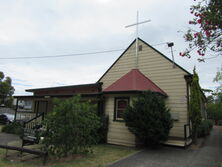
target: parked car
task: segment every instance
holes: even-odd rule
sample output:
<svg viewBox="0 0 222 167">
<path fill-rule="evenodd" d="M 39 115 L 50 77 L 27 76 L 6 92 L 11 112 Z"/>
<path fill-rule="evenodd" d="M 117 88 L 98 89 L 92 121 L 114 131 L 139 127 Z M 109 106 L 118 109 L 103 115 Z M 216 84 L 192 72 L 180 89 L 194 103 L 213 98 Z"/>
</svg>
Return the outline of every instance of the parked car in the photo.
<svg viewBox="0 0 222 167">
<path fill-rule="evenodd" d="M 0 123 L 3 124 L 8 124 L 13 122 L 14 120 L 14 114 L 5 113 L 1 113 L 3 114 L 0 114 Z"/>
</svg>

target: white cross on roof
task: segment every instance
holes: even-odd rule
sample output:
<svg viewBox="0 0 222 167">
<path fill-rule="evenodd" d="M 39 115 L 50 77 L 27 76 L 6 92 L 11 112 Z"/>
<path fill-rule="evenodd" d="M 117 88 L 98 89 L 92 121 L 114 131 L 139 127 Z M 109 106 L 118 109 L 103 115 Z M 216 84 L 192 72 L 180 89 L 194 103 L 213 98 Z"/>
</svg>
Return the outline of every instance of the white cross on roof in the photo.
<svg viewBox="0 0 222 167">
<path fill-rule="evenodd" d="M 135 68 L 138 68 L 138 26 L 139 24 L 143 24 L 151 21 L 152 20 L 147 20 L 140 22 L 139 21 L 139 13 L 137 10 L 137 14 L 136 23 L 129 25 L 125 26 L 125 28 L 132 27 L 132 26 L 136 26 L 136 46 L 135 53 L 136 59 L 135 64 Z"/>
</svg>

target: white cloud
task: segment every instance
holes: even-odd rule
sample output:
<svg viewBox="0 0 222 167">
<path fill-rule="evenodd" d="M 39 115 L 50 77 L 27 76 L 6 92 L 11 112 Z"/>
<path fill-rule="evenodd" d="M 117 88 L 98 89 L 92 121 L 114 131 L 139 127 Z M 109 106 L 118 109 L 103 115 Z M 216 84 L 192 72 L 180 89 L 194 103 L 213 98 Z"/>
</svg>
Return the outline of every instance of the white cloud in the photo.
<svg viewBox="0 0 222 167">
<path fill-rule="evenodd" d="M 182 35 L 176 31 L 186 29 L 187 23 L 191 16 L 189 13 L 189 6 L 194 3 L 193 0 L 182 1 L 174 0 L 167 1 L 159 0 L 86 0 L 82 1 L 78 0 L 40 0 L 36 1 L 24 0 L 19 1 L 0 1 L 0 47 L 1 53 L 0 57 L 6 57 L 11 56 L 15 57 L 24 56 L 47 56 L 83 52 L 87 52 L 95 50 L 101 50 L 125 48 L 135 37 L 135 28 L 124 28 L 126 25 L 134 23 L 136 19 L 136 11 L 139 10 L 140 14 L 140 20 L 152 19 L 151 22 L 140 26 L 139 31 L 140 37 L 151 44 L 171 41 L 175 43 L 174 52 L 176 62 L 191 72 L 195 64 L 200 76 L 201 85 L 205 88 L 209 88 L 215 85 L 212 81 L 217 69 L 222 61 L 218 58 L 201 64 L 196 61 L 197 56 L 190 59 L 182 58 L 178 56 L 179 52 L 183 51 L 185 47 Z M 85 57 L 41 60 L 21 60 L 17 61 L 13 60 L 1 60 L 0 71 L 2 71 L 15 80 L 16 94 L 22 94 L 28 88 L 44 87 L 95 82 L 112 63 L 119 54 L 117 52 L 100 56 L 96 55 Z M 157 48 L 171 59 L 170 50 L 164 46 L 158 46 Z M 24 81 L 17 81 L 19 79 Z"/>
<path fill-rule="evenodd" d="M 11 43 L 11 42 L 15 43 L 15 42 L 36 40 L 36 37 L 37 39 L 39 35 L 38 33 L 35 29 L 35 25 L 29 20 L 25 18 L 14 17 L 12 18 L 8 17 L 4 19 L 6 20 L 1 20 L 0 25 L 0 43 Z"/>
<path fill-rule="evenodd" d="M 16 94 L 25 93 L 24 90 L 32 88 L 49 87 L 65 85 L 71 85 L 80 84 L 93 83 L 97 81 L 102 74 L 103 73 L 104 65 L 91 66 L 83 67 L 75 66 L 71 69 L 65 69 L 67 68 L 62 69 L 54 67 L 50 68 L 45 67 L 45 66 L 38 65 L 32 66 L 28 66 L 11 64 L 7 64 L 3 66 L 0 66 L 0 71 L 8 71 L 4 74 L 11 77 L 13 81 L 13 85 L 16 89 Z"/>
</svg>

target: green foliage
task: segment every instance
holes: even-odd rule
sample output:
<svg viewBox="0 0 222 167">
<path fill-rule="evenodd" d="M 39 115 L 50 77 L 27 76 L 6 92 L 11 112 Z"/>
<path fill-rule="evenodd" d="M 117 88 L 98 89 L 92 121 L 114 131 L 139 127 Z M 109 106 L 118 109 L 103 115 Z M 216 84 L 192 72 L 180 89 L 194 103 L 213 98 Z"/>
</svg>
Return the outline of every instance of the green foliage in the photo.
<svg viewBox="0 0 222 167">
<path fill-rule="evenodd" d="M 188 29 L 187 33 L 184 35 L 185 41 L 189 43 L 188 47 L 184 53 L 180 53 L 181 56 L 185 56 L 190 57 L 190 52 L 196 49 L 198 54 L 201 56 L 206 56 L 204 55 L 208 52 L 206 51 L 211 51 L 221 57 L 222 53 L 222 1 L 220 0 L 197 0 L 197 3 L 191 6 L 190 10 L 194 17 L 189 23 L 193 27 Z M 204 58 L 199 58 L 199 61 L 204 61 Z"/>
<path fill-rule="evenodd" d="M 202 120 L 197 130 L 197 133 L 198 137 L 204 137 L 209 135 L 211 130 L 213 126 L 213 125 L 212 121 L 208 120 Z"/>
<path fill-rule="evenodd" d="M 23 133 L 23 128 L 22 123 L 18 122 L 13 122 L 9 124 L 4 126 L 2 129 L 2 132 L 14 134 L 20 135 L 20 137 Z"/>
<path fill-rule="evenodd" d="M 218 70 L 215 77 L 213 81 L 217 83 L 219 83 L 219 85 L 216 89 L 216 94 L 221 93 L 222 93 L 222 67 L 219 69 Z"/>
<path fill-rule="evenodd" d="M 14 93 L 14 89 L 12 85 L 11 86 L 12 82 L 12 81 L 10 77 L 5 77 L 3 72 L 0 72 L 0 105 L 3 104 L 8 107 L 11 107 L 12 105 L 12 100 L 13 102 L 12 96 Z"/>
<path fill-rule="evenodd" d="M 212 120 L 204 120 L 207 121 L 208 125 L 211 131 L 212 129 L 214 124 Z"/>
<path fill-rule="evenodd" d="M 133 106 L 129 106 L 125 112 L 124 113 L 124 118 L 126 125 L 129 129 L 138 139 L 141 142 L 146 146 L 152 146 L 154 147 L 160 144 L 161 141 L 166 141 L 169 134 L 169 132 L 172 127 L 172 123 L 171 116 L 168 109 L 165 106 L 164 100 L 162 96 L 157 95 L 156 93 L 151 92 L 147 92 L 138 96 L 138 98 L 133 101 Z"/>
<path fill-rule="evenodd" d="M 214 97 L 212 95 L 208 95 L 210 96 L 207 96 L 207 103 L 209 103 L 209 104 L 214 102 Z"/>
<path fill-rule="evenodd" d="M 221 119 L 222 121 L 222 103 L 220 102 L 214 102 L 216 103 L 211 103 L 207 105 L 207 112 L 208 118 L 214 120 L 216 126 L 217 124 L 218 126 L 218 123 Z"/>
<path fill-rule="evenodd" d="M 192 136 L 194 143 L 196 142 L 197 138 L 197 131 L 199 124 L 200 126 L 201 120 L 201 95 L 199 83 L 199 78 L 194 67 L 193 74 L 194 72 L 193 77 L 191 85 L 190 105 L 190 107 L 189 116 L 192 123 L 192 132 L 193 136 Z"/>
<path fill-rule="evenodd" d="M 218 167 L 222 167 L 222 162 L 215 163 L 218 165 Z"/>
<path fill-rule="evenodd" d="M 219 125 L 219 121 L 222 120 L 222 67 L 219 71 L 219 68 L 214 79 L 214 83 L 215 82 L 219 83 L 219 85 L 216 89 L 214 93 L 211 94 L 213 95 L 208 96 L 208 101 L 207 108 L 207 112 L 208 118 L 214 120 L 215 124 L 218 125 Z"/>
<path fill-rule="evenodd" d="M 80 96 L 75 96 L 75 97 L 63 100 L 55 99 L 54 104 L 53 111 L 47 115 L 44 124 L 46 130 L 43 134 L 44 137 L 43 144 L 45 144 L 47 150 L 52 154 L 58 157 L 63 157 L 67 156 L 71 154 L 80 153 L 85 153 L 92 150 L 90 149 L 92 144 L 96 144 L 99 139 L 98 130 L 101 126 L 100 119 L 96 114 L 96 107 L 88 102 L 82 102 Z"/>
<path fill-rule="evenodd" d="M 222 68 L 219 70 L 218 70 L 214 79 L 215 82 L 222 81 Z"/>
</svg>

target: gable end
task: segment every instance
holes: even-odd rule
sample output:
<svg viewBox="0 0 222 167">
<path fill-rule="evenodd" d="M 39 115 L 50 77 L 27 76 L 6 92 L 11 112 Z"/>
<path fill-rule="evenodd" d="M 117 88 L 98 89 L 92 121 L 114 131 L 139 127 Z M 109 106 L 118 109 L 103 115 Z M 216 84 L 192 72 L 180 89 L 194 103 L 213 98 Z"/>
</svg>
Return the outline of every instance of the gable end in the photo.
<svg viewBox="0 0 222 167">
<path fill-rule="evenodd" d="M 108 69 L 100 78 L 97 82 L 97 83 L 101 81 L 101 80 L 108 72 L 116 63 L 128 50 L 134 43 L 136 40 L 136 38 L 127 48 L 118 58 Z"/>
<path fill-rule="evenodd" d="M 156 52 L 158 53 L 166 59 L 172 63 L 173 63 L 178 67 L 189 75 L 193 75 L 192 74 L 176 63 L 174 62 L 162 53 L 150 45 L 144 41 L 142 39 L 138 38 L 139 40 L 152 49 Z"/>
<path fill-rule="evenodd" d="M 117 62 L 128 50 L 134 43 L 136 40 L 136 38 L 127 48 L 118 58 L 108 69 L 99 79 L 97 82 L 97 83 L 101 81 L 101 80 L 109 71 Z M 152 49 L 156 52 L 158 53 L 166 59 L 172 63 L 173 63 L 173 61 L 159 51 L 141 39 L 139 37 L 138 40 L 139 40 Z M 175 66 L 176 66 L 185 72 L 189 75 L 191 75 L 191 73 L 190 73 L 182 67 L 176 63 L 174 61 Z"/>
</svg>

